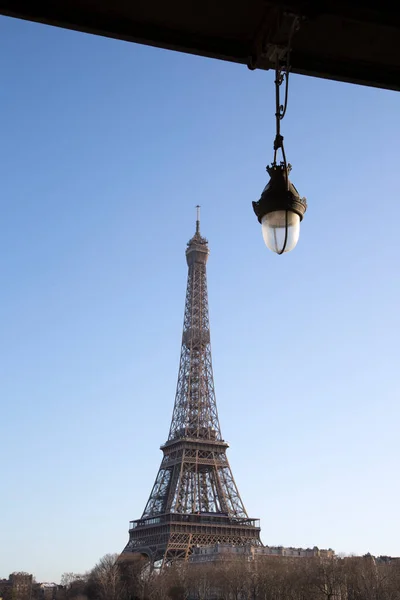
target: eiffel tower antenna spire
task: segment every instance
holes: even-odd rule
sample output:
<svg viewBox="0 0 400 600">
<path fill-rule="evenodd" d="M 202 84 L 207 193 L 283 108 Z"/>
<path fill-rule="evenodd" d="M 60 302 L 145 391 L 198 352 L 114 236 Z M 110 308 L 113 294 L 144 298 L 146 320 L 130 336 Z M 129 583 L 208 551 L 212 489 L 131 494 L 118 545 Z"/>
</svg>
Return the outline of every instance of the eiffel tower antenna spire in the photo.
<svg viewBox="0 0 400 600">
<path fill-rule="evenodd" d="M 205 546 L 219 543 L 239 545 L 261 545 L 259 522 L 248 517 L 232 474 L 226 453 L 229 444 L 222 438 L 216 403 L 211 352 L 206 267 L 209 255 L 208 241 L 200 234 L 200 207 L 197 206 L 196 232 L 187 244 L 186 255 L 188 274 L 180 361 L 173 414 L 167 441 L 161 447 L 163 458 L 153 487 L 141 518 L 130 523 L 130 540 L 122 553 L 138 553 L 146 555 L 153 564 L 160 562 L 164 565 L 178 559 L 187 559 L 194 546 Z"/>
</svg>

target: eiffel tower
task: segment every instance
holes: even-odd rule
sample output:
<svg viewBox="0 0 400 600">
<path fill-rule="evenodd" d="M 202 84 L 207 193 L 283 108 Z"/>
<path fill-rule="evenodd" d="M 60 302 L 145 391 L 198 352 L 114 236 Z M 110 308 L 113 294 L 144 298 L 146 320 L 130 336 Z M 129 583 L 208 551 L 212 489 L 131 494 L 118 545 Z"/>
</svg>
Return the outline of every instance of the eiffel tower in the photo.
<svg viewBox="0 0 400 600">
<path fill-rule="evenodd" d="M 168 439 L 161 447 L 163 458 L 152 490 L 141 518 L 130 522 L 129 539 L 121 557 L 127 557 L 125 553 L 138 553 L 147 556 L 153 564 L 166 565 L 177 559 L 187 559 L 194 546 L 209 546 L 217 543 L 236 545 L 261 545 L 259 521 L 248 517 L 234 480 L 226 454 L 228 443 L 222 439 L 217 410 L 214 386 L 211 353 L 206 268 L 209 252 L 207 240 L 200 234 L 200 214 L 197 206 L 196 232 L 187 244 L 186 255 L 188 275 L 180 363 L 174 408 Z"/>
</svg>

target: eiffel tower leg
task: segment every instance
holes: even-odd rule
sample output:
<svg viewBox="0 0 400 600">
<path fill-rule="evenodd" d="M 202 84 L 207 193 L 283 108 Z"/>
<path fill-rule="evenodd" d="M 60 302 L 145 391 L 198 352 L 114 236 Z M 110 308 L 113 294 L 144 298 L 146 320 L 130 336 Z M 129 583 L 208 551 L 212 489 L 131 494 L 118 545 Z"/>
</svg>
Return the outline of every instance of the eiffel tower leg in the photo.
<svg viewBox="0 0 400 600">
<path fill-rule="evenodd" d="M 162 565 L 162 569 L 169 565 L 178 560 L 187 560 L 191 549 L 191 543 L 192 535 L 188 533 L 181 533 L 177 532 L 171 534 L 165 553 Z"/>
</svg>

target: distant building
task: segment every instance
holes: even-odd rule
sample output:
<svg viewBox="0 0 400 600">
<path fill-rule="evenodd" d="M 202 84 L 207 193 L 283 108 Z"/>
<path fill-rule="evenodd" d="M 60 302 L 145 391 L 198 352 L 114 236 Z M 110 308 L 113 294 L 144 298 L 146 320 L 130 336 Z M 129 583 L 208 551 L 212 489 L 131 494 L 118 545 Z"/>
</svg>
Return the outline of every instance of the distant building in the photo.
<svg viewBox="0 0 400 600">
<path fill-rule="evenodd" d="M 60 586 L 54 583 L 43 582 L 36 585 L 36 592 L 35 596 L 40 600 L 55 600 L 59 596 L 58 591 Z"/>
<path fill-rule="evenodd" d="M 280 556 L 298 558 L 296 557 L 305 558 L 319 557 L 322 558 L 332 558 L 335 556 L 335 552 L 331 548 L 327 549 L 320 549 L 315 546 L 312 548 L 302 549 L 304 548 L 284 547 L 280 546 L 274 547 L 265 546 L 260 548 L 254 548 L 253 553 L 254 557 L 263 556 Z"/>
<path fill-rule="evenodd" d="M 331 558 L 335 557 L 335 552 L 331 549 L 326 550 L 315 547 L 306 549 L 280 546 L 272 547 L 267 546 L 263 547 L 251 546 L 237 546 L 225 544 L 215 544 L 217 545 L 202 547 L 195 547 L 189 560 L 193 563 L 215 562 L 227 560 L 234 560 L 237 558 L 246 557 L 250 561 L 259 559 L 266 556 L 270 556 L 296 558 L 310 558 L 314 557 Z"/>
<path fill-rule="evenodd" d="M 389 564 L 395 562 L 400 562 L 400 557 L 382 556 L 380 556 L 375 558 L 377 564 Z"/>
<path fill-rule="evenodd" d="M 32 592 L 32 584 L 33 578 L 31 574 L 21 572 L 11 574 L 7 580 L 5 579 L 0 580 L 0 598 L 3 600 L 31 600 Z"/>
</svg>

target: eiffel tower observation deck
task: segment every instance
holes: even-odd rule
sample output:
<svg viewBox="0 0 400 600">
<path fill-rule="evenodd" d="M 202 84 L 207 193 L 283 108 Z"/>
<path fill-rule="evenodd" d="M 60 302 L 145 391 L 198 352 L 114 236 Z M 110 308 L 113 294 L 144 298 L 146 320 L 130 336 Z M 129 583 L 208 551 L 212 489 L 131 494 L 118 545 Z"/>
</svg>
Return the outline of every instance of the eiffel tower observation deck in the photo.
<svg viewBox="0 0 400 600">
<path fill-rule="evenodd" d="M 175 401 L 168 439 L 161 447 L 163 458 L 153 487 L 141 518 L 130 522 L 129 539 L 121 558 L 127 553 L 138 553 L 147 556 L 152 563 L 165 565 L 177 559 L 187 559 L 194 547 L 222 544 L 261 546 L 259 521 L 248 516 L 232 474 L 226 453 L 229 444 L 223 440 L 218 417 L 214 385 L 211 353 L 206 268 L 209 253 L 208 242 L 200 233 L 200 214 L 197 206 L 196 232 L 187 244 L 186 255 L 188 275 L 180 362 Z"/>
</svg>

